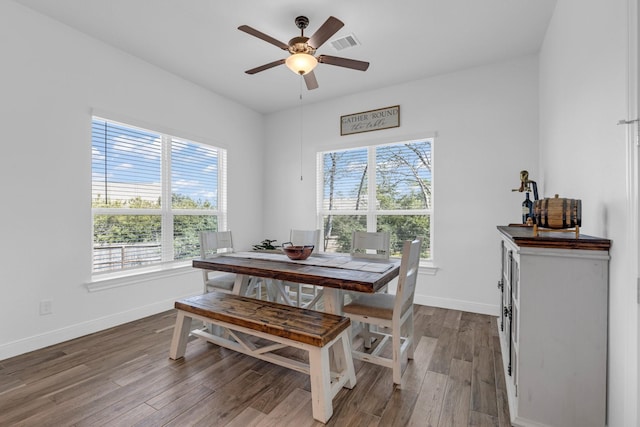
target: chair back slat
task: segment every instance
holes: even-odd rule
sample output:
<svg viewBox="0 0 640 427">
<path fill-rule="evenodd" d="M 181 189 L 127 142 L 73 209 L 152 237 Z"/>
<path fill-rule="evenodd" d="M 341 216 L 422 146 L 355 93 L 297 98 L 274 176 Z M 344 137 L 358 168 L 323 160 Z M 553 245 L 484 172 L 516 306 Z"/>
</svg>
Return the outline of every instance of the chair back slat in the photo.
<svg viewBox="0 0 640 427">
<path fill-rule="evenodd" d="M 350 253 L 352 257 L 379 259 L 389 259 L 390 255 L 390 234 L 387 232 L 372 232 L 354 231 L 352 234 L 351 248 Z"/>
<path fill-rule="evenodd" d="M 314 245 L 314 253 L 318 252 L 319 246 L 319 242 L 320 230 L 298 230 L 292 229 L 290 232 L 290 242 L 294 245 L 300 246 L 309 245 Z"/>
<path fill-rule="evenodd" d="M 408 240 L 404 242 L 397 288 L 394 310 L 394 316 L 401 316 L 413 303 L 420 259 L 420 254 L 422 241 L 419 237 L 412 241 Z"/>
<path fill-rule="evenodd" d="M 202 258 L 209 258 L 216 255 L 216 254 L 223 253 L 233 252 L 233 245 L 231 231 L 200 231 L 200 252 Z"/>
<path fill-rule="evenodd" d="M 200 251 L 201 258 L 211 258 L 221 253 L 226 253 L 233 252 L 233 247 L 231 231 L 202 231 L 199 233 Z M 205 293 L 206 291 L 206 284 L 210 278 L 210 273 L 215 273 L 209 270 L 203 269 L 202 272 L 205 285 Z"/>
</svg>

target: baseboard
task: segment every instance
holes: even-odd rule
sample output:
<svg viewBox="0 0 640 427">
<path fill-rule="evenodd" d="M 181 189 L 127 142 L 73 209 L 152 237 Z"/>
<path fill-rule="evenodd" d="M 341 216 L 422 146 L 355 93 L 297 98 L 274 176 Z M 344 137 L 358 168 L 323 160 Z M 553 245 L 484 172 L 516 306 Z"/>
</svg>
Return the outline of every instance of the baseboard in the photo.
<svg viewBox="0 0 640 427">
<path fill-rule="evenodd" d="M 104 330 L 115 326 L 172 309 L 176 298 L 166 300 L 141 307 L 73 325 L 0 345 L 0 361 L 5 359 L 40 349 L 89 334 Z M 464 311 L 497 316 L 499 315 L 499 307 L 495 305 L 482 304 L 468 301 L 419 295 L 415 295 L 414 302 L 417 304 Z"/>
<path fill-rule="evenodd" d="M 100 331 L 158 313 L 172 309 L 174 305 L 176 298 L 170 299 L 130 310 L 76 324 L 66 327 L 14 341 L 0 345 L 0 361 L 12 357 L 40 349 L 66 341 Z M 185 295 L 185 297 L 193 295 Z"/>
<path fill-rule="evenodd" d="M 485 304 L 469 301 L 446 298 L 442 298 L 416 294 L 414 298 L 414 303 L 421 305 L 457 310 L 495 316 L 499 315 L 500 310 L 498 305 Z"/>
</svg>

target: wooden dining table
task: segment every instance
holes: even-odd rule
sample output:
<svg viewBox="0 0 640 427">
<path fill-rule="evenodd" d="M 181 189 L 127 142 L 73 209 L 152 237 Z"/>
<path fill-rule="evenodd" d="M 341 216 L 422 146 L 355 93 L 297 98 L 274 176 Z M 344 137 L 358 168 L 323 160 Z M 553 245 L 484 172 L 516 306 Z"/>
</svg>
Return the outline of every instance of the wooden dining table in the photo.
<svg viewBox="0 0 640 427">
<path fill-rule="evenodd" d="M 306 260 L 291 260 L 283 253 L 278 253 L 253 251 L 223 254 L 210 258 L 195 259 L 192 264 L 195 268 L 227 272 L 237 274 L 232 293 L 245 295 L 250 277 L 259 277 L 284 282 L 300 283 L 323 287 L 324 311 L 342 315 L 343 291 L 375 293 L 399 275 L 400 259 L 378 260 L 352 257 L 348 254 L 334 254 L 330 253 L 314 254 Z"/>
</svg>

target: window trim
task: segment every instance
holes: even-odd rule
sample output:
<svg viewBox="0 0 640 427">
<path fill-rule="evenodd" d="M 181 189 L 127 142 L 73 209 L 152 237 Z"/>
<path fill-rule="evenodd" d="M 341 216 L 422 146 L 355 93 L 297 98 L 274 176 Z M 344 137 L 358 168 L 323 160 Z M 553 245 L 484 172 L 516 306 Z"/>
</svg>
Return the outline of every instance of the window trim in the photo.
<svg viewBox="0 0 640 427">
<path fill-rule="evenodd" d="M 179 260 L 181 261 L 168 262 L 160 264 L 155 264 L 151 266 L 113 272 L 96 273 L 92 275 L 91 279 L 84 284 L 89 292 L 93 292 L 106 290 L 124 286 L 134 285 L 157 279 L 190 274 L 198 271 L 193 269 L 191 260 Z"/>
</svg>

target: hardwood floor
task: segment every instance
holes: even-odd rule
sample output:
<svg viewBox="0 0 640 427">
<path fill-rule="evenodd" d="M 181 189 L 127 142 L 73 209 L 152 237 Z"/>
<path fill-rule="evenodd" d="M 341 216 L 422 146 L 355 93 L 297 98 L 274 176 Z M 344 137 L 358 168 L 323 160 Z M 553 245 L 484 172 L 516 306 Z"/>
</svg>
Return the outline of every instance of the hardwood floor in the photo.
<svg viewBox="0 0 640 427">
<path fill-rule="evenodd" d="M 178 361 L 169 360 L 168 355 L 176 311 L 170 311 L 0 362 L 0 426 L 238 426 L 322 426 L 311 417 L 310 382 L 306 375 L 248 357 L 199 340 L 190 341 L 185 358 Z M 334 400 L 334 414 L 327 426 L 510 426 L 496 319 L 490 316 L 416 305 L 415 316 L 416 351 L 414 360 L 406 365 L 401 387 L 394 387 L 391 370 L 356 360 L 357 384 L 353 390 L 342 389 Z"/>
</svg>

